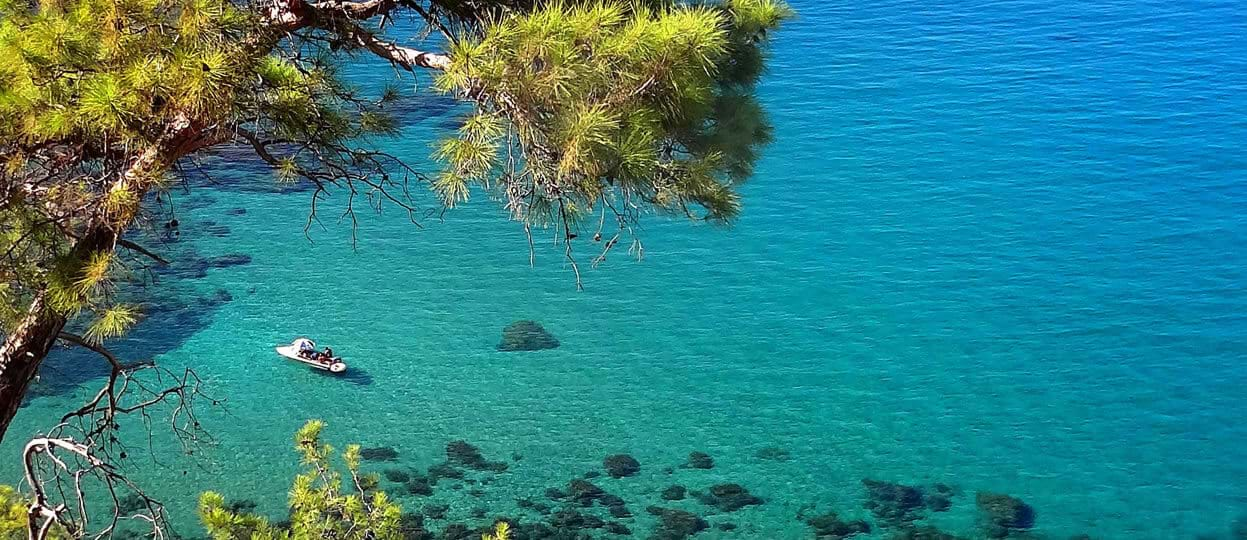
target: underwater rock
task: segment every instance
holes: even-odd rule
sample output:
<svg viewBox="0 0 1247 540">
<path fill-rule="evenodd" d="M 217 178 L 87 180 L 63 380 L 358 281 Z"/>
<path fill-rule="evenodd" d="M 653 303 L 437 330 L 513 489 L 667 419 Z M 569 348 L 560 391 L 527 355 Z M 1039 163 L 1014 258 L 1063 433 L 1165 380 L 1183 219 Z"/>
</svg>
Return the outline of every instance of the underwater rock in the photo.
<svg viewBox="0 0 1247 540">
<path fill-rule="evenodd" d="M 434 537 L 433 533 L 424 528 L 424 518 L 420 514 L 412 513 L 404 513 L 400 515 L 398 530 L 400 537 L 404 540 L 432 540 Z"/>
<path fill-rule="evenodd" d="M 461 470 L 448 463 L 444 462 L 428 467 L 428 474 L 430 481 L 435 483 L 443 478 L 450 479 L 465 479 L 465 473 Z"/>
<path fill-rule="evenodd" d="M 714 466 L 713 458 L 708 454 L 698 451 L 694 451 L 689 454 L 688 460 L 684 467 L 686 468 L 699 469 L 712 469 Z"/>
<path fill-rule="evenodd" d="M 612 506 L 621 506 L 625 504 L 625 501 L 620 497 L 616 495 L 608 493 L 605 493 L 598 498 L 599 504 L 609 507 Z"/>
<path fill-rule="evenodd" d="M 791 457 L 789 452 L 782 448 L 773 446 L 760 449 L 755 453 L 755 457 L 759 459 L 771 461 L 788 461 Z"/>
<path fill-rule="evenodd" d="M 608 511 L 612 517 L 619 518 L 627 518 L 633 516 L 632 512 L 624 505 L 620 504 L 621 505 L 614 505 L 608 506 Z"/>
<path fill-rule="evenodd" d="M 142 496 L 132 493 L 119 498 L 117 503 L 119 513 L 126 515 L 134 514 L 139 512 L 146 511 L 148 505 Z"/>
<path fill-rule="evenodd" d="M 866 478 L 861 481 L 867 492 L 867 500 L 863 506 L 872 512 L 880 521 L 893 526 L 904 524 L 922 518 L 925 505 L 923 491 L 917 487 Z"/>
<path fill-rule="evenodd" d="M 559 341 L 538 323 L 530 320 L 518 320 L 505 327 L 502 333 L 502 339 L 496 348 L 500 351 L 531 351 L 556 348 L 560 345 Z"/>
<path fill-rule="evenodd" d="M 544 493 L 547 498 L 555 500 L 560 500 L 568 497 L 569 494 L 558 488 L 551 487 L 546 489 Z"/>
<path fill-rule="evenodd" d="M 468 492 L 470 496 L 477 497 L 481 497 L 485 495 L 485 491 L 478 488 L 479 489 L 473 489 Z"/>
<path fill-rule="evenodd" d="M 390 447 L 378 447 L 362 448 L 360 451 L 360 457 L 366 461 L 393 461 L 397 459 L 398 455 L 397 451 Z"/>
<path fill-rule="evenodd" d="M 940 493 L 930 493 L 925 496 L 926 507 L 935 512 L 943 512 L 947 511 L 951 508 L 952 504 L 950 496 Z"/>
<path fill-rule="evenodd" d="M 700 493 L 696 495 L 699 501 L 704 504 L 714 506 L 725 512 L 733 512 L 746 506 L 763 504 L 764 500 L 751 494 L 748 490 L 739 484 L 730 483 L 711 486 L 707 493 Z"/>
<path fill-rule="evenodd" d="M 442 540 L 475 540 L 479 537 L 465 525 L 460 523 L 454 523 L 446 526 L 443 530 L 441 536 Z"/>
<path fill-rule="evenodd" d="M 870 524 L 862 520 L 844 521 L 834 511 L 805 519 L 806 524 L 814 529 L 816 539 L 839 540 L 860 534 L 868 534 L 871 530 Z"/>
<path fill-rule="evenodd" d="M 582 479 L 574 479 L 569 482 L 567 493 L 572 501 L 584 507 L 591 506 L 596 501 L 608 494 L 599 487 L 592 483 Z"/>
<path fill-rule="evenodd" d="M 599 529 L 605 527 L 605 521 L 595 516 L 581 513 L 569 508 L 558 511 L 553 514 L 548 522 L 549 524 L 557 529 Z"/>
<path fill-rule="evenodd" d="M 931 489 L 925 492 L 925 499 L 927 508 L 936 512 L 944 512 L 950 510 L 952 503 L 952 498 L 955 494 L 954 489 L 946 484 L 940 483 L 931 485 Z"/>
<path fill-rule="evenodd" d="M 1029 529 L 1035 524 L 1035 510 L 1020 499 L 1004 494 L 985 492 L 977 492 L 976 497 L 976 504 L 984 520 L 984 532 L 990 538 L 1005 538 L 1013 531 Z"/>
<path fill-rule="evenodd" d="M 445 519 L 447 513 L 450 507 L 446 504 L 434 504 L 423 507 L 423 515 L 430 519 L 438 520 Z"/>
<path fill-rule="evenodd" d="M 650 505 L 646 510 L 659 518 L 659 524 L 650 539 L 655 540 L 677 540 L 686 538 L 709 527 L 708 523 L 702 518 L 690 512 L 676 509 L 669 509 Z"/>
<path fill-rule="evenodd" d="M 433 494 L 433 488 L 428 479 L 424 477 L 414 477 L 405 484 L 408 493 L 419 496 L 428 496 Z"/>
<path fill-rule="evenodd" d="M 216 305 L 227 303 L 233 300 L 232 294 L 228 290 L 222 289 L 217 289 L 209 299 L 209 304 L 218 304 Z"/>
<path fill-rule="evenodd" d="M 618 522 L 610 522 L 605 525 L 605 532 L 617 535 L 628 536 L 632 535 L 632 531 L 626 526 Z"/>
<path fill-rule="evenodd" d="M 612 478 L 621 478 L 635 475 L 640 469 L 640 464 L 636 459 L 627 454 L 617 454 L 606 457 L 603 462 L 604 467 Z"/>
<path fill-rule="evenodd" d="M 391 482 L 403 484 L 410 480 L 410 474 L 407 472 L 400 469 L 395 469 L 391 468 L 383 471 L 383 475 L 385 479 Z"/>
<path fill-rule="evenodd" d="M 449 463 L 466 467 L 476 470 L 499 472 L 505 472 L 508 468 L 508 464 L 504 462 L 492 462 L 485 459 L 477 447 L 463 440 L 456 440 L 447 444 L 446 453 Z"/>
<path fill-rule="evenodd" d="M 672 485 L 662 491 L 661 495 L 662 499 L 672 501 L 685 499 L 686 488 L 680 485 Z"/>
<path fill-rule="evenodd" d="M 252 259 L 250 255 L 238 253 L 234 253 L 206 259 L 207 266 L 213 268 L 224 268 L 234 266 L 246 265 L 251 263 Z"/>
</svg>

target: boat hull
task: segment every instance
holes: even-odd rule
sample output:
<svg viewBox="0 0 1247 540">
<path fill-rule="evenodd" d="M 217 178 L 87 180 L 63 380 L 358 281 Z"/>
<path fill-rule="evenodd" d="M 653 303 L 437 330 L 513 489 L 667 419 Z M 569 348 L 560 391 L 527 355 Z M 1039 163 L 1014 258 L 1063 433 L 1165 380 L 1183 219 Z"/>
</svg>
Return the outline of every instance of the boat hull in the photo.
<svg viewBox="0 0 1247 540">
<path fill-rule="evenodd" d="M 288 359 L 310 366 L 314 368 L 333 373 L 341 373 L 347 370 L 347 365 L 341 361 L 338 357 L 333 358 L 332 362 L 327 363 L 301 357 L 297 353 L 297 348 L 293 345 L 287 345 L 274 348 L 279 355 Z"/>
</svg>

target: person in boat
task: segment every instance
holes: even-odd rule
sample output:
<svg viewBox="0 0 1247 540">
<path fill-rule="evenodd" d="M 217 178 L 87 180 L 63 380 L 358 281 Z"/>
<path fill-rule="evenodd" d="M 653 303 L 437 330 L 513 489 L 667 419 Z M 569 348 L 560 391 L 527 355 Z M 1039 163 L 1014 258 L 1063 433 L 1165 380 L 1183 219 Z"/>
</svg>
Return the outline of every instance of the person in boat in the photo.
<svg viewBox="0 0 1247 540">
<path fill-rule="evenodd" d="M 299 344 L 299 349 L 297 353 L 300 356 L 306 358 L 313 358 L 317 355 L 314 346 L 310 340 L 301 340 Z"/>
<path fill-rule="evenodd" d="M 320 361 L 327 363 L 332 362 L 334 357 L 332 349 L 330 347 L 326 346 L 324 350 L 320 355 Z"/>
</svg>

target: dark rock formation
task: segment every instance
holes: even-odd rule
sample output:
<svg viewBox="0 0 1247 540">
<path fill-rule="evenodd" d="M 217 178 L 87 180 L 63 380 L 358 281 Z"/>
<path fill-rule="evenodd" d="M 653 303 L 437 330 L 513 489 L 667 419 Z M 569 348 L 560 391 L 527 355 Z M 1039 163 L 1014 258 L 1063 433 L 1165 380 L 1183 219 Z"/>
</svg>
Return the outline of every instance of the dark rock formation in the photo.
<svg viewBox="0 0 1247 540">
<path fill-rule="evenodd" d="M 427 478 L 420 476 L 412 478 L 405 484 L 408 493 L 419 496 L 428 496 L 433 494 L 433 487 Z"/>
<path fill-rule="evenodd" d="M 435 483 L 442 479 L 465 479 L 465 473 L 461 470 L 448 463 L 443 462 L 429 467 L 428 472 L 428 476 L 431 482 Z"/>
<path fill-rule="evenodd" d="M 428 519 L 439 520 L 445 519 L 447 513 L 449 509 L 449 505 L 443 504 L 432 504 L 424 507 L 423 512 L 424 516 L 428 518 Z"/>
<path fill-rule="evenodd" d="M 448 525 L 442 530 L 441 540 L 475 540 L 480 537 L 465 525 L 460 523 L 454 523 Z"/>
<path fill-rule="evenodd" d="M 603 461 L 604 467 L 609 475 L 613 478 L 621 478 L 635 475 L 640 469 L 640 464 L 636 459 L 627 454 L 617 454 L 606 457 Z"/>
<path fill-rule="evenodd" d="M 733 512 L 746 506 L 763 504 L 764 500 L 751 494 L 748 490 L 739 484 L 729 483 L 731 484 L 720 484 L 712 486 L 707 493 L 700 493 L 696 495 L 699 501 L 704 504 L 713 506 L 725 512 Z"/>
<path fill-rule="evenodd" d="M 557 529 L 599 529 L 605 526 L 604 520 L 595 516 L 578 512 L 569 508 L 554 513 L 549 520 L 549 524 Z"/>
<path fill-rule="evenodd" d="M 613 505 L 608 507 L 608 511 L 612 517 L 619 518 L 626 518 L 634 516 L 627 507 L 623 505 Z"/>
<path fill-rule="evenodd" d="M 239 208 L 233 208 L 226 211 L 226 215 L 247 215 L 247 208 L 237 207 Z"/>
<path fill-rule="evenodd" d="M 552 488 L 547 488 L 544 494 L 547 498 L 555 500 L 560 500 L 566 498 L 568 495 L 568 493 L 558 488 L 550 487 Z"/>
<path fill-rule="evenodd" d="M 943 483 L 936 483 L 929 489 L 925 491 L 925 500 L 927 508 L 936 512 L 942 512 L 947 511 L 951 508 L 952 502 L 952 498 L 955 494 L 953 488 Z"/>
<path fill-rule="evenodd" d="M 487 461 L 480 452 L 478 448 L 465 441 L 458 440 L 447 443 L 446 452 L 449 463 L 477 470 L 500 472 L 507 471 L 508 464 L 500 461 L 496 462 Z"/>
<path fill-rule="evenodd" d="M 1012 532 L 1031 528 L 1035 521 L 1035 510 L 1020 499 L 1004 494 L 999 494 L 987 492 L 978 492 L 976 496 L 976 503 L 982 518 L 984 533 L 990 538 L 1005 538 Z"/>
<path fill-rule="evenodd" d="M 686 538 L 709 527 L 708 523 L 702 518 L 685 510 L 669 509 L 650 505 L 646 510 L 659 518 L 659 524 L 650 540 L 677 540 Z"/>
<path fill-rule="evenodd" d="M 566 496 L 570 497 L 571 501 L 584 507 L 590 506 L 596 501 L 608 494 L 599 487 L 592 483 L 582 479 L 574 479 L 569 482 Z"/>
<path fill-rule="evenodd" d="M 662 491 L 661 495 L 662 499 L 672 501 L 685 499 L 686 488 L 680 485 L 672 485 Z"/>
<path fill-rule="evenodd" d="M 731 531 L 737 529 L 737 524 L 730 522 L 722 522 L 715 526 L 720 530 L 725 531 Z"/>
<path fill-rule="evenodd" d="M 870 524 L 862 520 L 844 521 L 834 511 L 805 519 L 806 523 L 814 530 L 816 539 L 839 540 L 860 534 L 868 534 L 871 530 Z"/>
<path fill-rule="evenodd" d="M 531 351 L 556 348 L 559 346 L 559 341 L 538 323 L 530 320 L 518 320 L 505 327 L 502 333 L 502 339 L 496 348 L 500 351 Z"/>
<path fill-rule="evenodd" d="M 632 531 L 626 526 L 618 522 L 610 522 L 605 525 L 605 531 L 612 534 L 624 536 L 628 536 L 632 535 Z"/>
<path fill-rule="evenodd" d="M 383 476 L 389 481 L 397 483 L 407 483 L 410 479 L 410 474 L 403 470 L 399 469 L 387 469 L 383 471 Z"/>
<path fill-rule="evenodd" d="M 862 482 L 867 492 L 867 499 L 863 507 L 869 510 L 882 522 L 891 526 L 898 526 L 922 518 L 925 507 L 924 493 L 920 488 L 889 482 L 864 478 Z"/>
<path fill-rule="evenodd" d="M 399 533 L 404 540 L 432 540 L 434 537 L 432 533 L 424 528 L 424 516 L 414 513 L 404 513 L 400 516 L 399 525 Z"/>
<path fill-rule="evenodd" d="M 695 469 L 712 469 L 714 466 L 713 458 L 707 454 L 699 451 L 695 451 L 690 453 L 685 467 Z"/>
<path fill-rule="evenodd" d="M 392 447 L 380 447 L 362 448 L 360 451 L 360 457 L 366 461 L 391 461 L 396 460 L 398 456 L 398 452 Z"/>
</svg>

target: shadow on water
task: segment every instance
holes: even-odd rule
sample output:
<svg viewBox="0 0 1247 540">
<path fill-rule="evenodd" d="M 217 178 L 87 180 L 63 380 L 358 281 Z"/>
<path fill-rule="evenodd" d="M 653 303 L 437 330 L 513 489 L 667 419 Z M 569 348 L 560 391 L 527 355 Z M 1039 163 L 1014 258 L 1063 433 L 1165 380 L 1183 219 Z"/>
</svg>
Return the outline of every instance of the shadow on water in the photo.
<svg viewBox="0 0 1247 540">
<path fill-rule="evenodd" d="M 333 375 L 326 372 L 322 372 L 327 376 L 334 376 L 346 382 L 360 386 L 371 386 L 375 379 L 366 371 L 359 368 L 351 367 L 344 373 L 340 375 Z"/>
<path fill-rule="evenodd" d="M 144 305 L 145 318 L 131 330 L 126 337 L 109 343 L 108 347 L 124 361 L 129 362 L 154 359 L 177 348 L 210 323 L 212 312 L 224 302 L 212 296 L 195 298 L 188 302 L 173 298 L 163 298 L 159 301 Z M 44 361 L 38 380 L 32 386 L 26 398 L 61 395 L 108 375 L 109 371 L 106 361 L 95 353 L 78 347 L 55 349 Z"/>
</svg>

